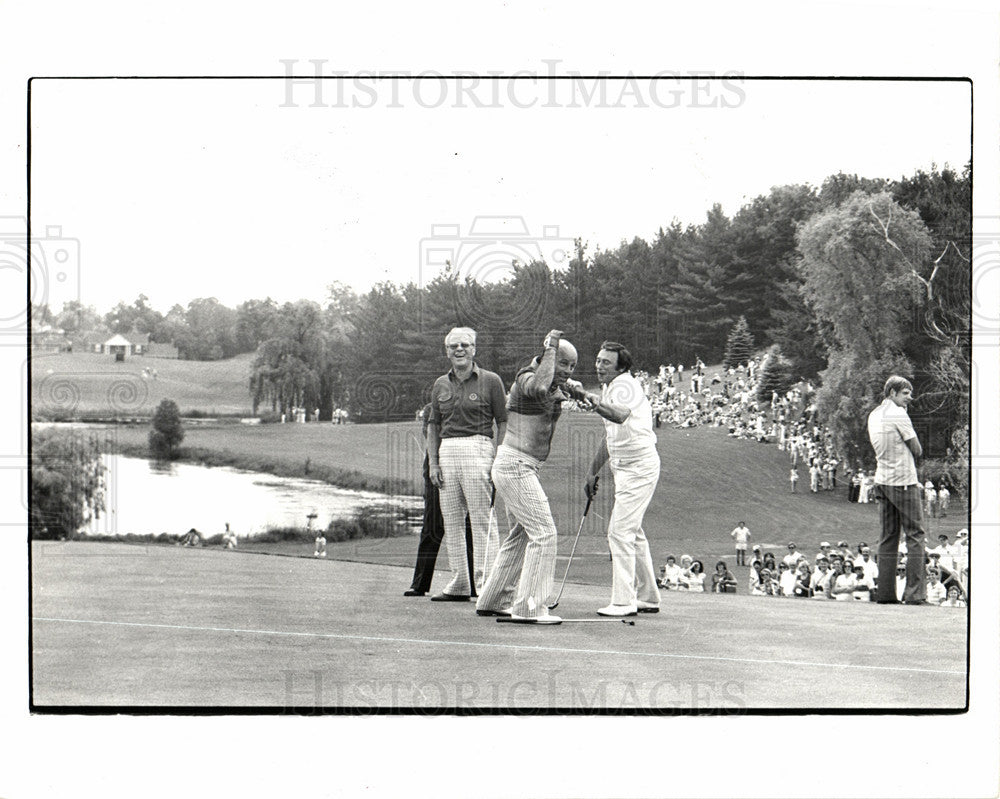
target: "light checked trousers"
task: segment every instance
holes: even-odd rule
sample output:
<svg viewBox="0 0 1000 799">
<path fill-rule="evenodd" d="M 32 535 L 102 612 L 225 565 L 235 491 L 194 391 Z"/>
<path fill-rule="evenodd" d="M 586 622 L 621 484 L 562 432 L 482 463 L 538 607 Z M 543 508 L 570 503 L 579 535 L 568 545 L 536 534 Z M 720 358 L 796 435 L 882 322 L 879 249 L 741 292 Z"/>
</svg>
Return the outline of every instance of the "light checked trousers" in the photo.
<svg viewBox="0 0 1000 799">
<path fill-rule="evenodd" d="M 472 529 L 475 582 L 477 589 L 483 584 L 490 565 L 486 560 L 495 558 L 499 544 L 497 533 L 489 529 L 491 485 L 490 471 L 494 455 L 492 439 L 484 436 L 444 438 L 439 445 L 439 464 L 442 472 L 443 484 L 440 490 L 440 502 L 445 531 L 444 536 L 452 578 L 443 591 L 448 594 L 469 596 L 471 592 L 465 536 L 465 517 L 468 512 Z"/>
<path fill-rule="evenodd" d="M 608 539 L 612 557 L 612 604 L 634 606 L 637 600 L 658 605 L 660 597 L 648 542 L 642 527 L 643 516 L 653 496 L 660 475 L 660 458 L 654 450 L 649 455 L 636 458 L 622 459 L 611 458 L 609 462 L 615 481 L 615 498 L 608 529 Z"/>
<path fill-rule="evenodd" d="M 500 445 L 492 471 L 493 480 L 507 510 L 510 530 L 500 548 L 491 572 L 479 595 L 477 610 L 501 610 L 509 608 L 515 615 L 534 617 L 548 613 L 546 604 L 553 587 L 556 558 L 557 532 L 547 498 L 538 479 L 540 461 L 511 448 Z"/>
</svg>

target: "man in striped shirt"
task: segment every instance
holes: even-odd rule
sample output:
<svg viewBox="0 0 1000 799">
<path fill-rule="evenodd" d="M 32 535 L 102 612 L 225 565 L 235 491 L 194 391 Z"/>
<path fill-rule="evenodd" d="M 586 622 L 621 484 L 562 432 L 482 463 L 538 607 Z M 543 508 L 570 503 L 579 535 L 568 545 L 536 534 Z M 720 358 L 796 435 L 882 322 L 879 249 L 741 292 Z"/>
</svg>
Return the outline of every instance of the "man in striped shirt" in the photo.
<svg viewBox="0 0 1000 799">
<path fill-rule="evenodd" d="M 878 547 L 878 567 L 881 575 L 895 574 L 901 529 L 905 534 L 907 551 L 906 586 L 902 601 L 907 604 L 925 604 L 926 597 L 925 550 L 922 506 L 914 458 L 922 456 L 922 449 L 907 412 L 907 407 L 912 399 L 912 384 L 906 379 L 895 374 L 887 380 L 884 387 L 884 401 L 868 416 L 868 432 L 877 460 L 874 491 L 880 505 L 881 531 Z M 892 579 L 879 580 L 875 601 L 885 604 L 898 603 Z"/>
</svg>

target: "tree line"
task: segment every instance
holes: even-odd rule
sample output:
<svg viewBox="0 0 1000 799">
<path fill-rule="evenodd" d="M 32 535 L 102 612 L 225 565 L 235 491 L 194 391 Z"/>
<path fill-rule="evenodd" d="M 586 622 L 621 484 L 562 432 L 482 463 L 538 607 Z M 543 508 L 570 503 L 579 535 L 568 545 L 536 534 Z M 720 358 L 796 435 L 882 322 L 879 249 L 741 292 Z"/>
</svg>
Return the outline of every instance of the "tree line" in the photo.
<svg viewBox="0 0 1000 799">
<path fill-rule="evenodd" d="M 334 282 L 323 299 L 279 304 L 269 298 L 250 300 L 231 310 L 212 298 L 198 298 L 161 316 L 142 294 L 133 304 L 120 303 L 100 319 L 92 309 L 68 306 L 53 322 L 65 329 L 100 322 L 113 332 L 146 331 L 152 340 L 174 343 L 183 358 L 212 359 L 255 352 L 248 385 L 255 407 L 288 413 L 295 406 L 319 410 L 319 419 L 330 419 L 335 408 L 346 408 L 360 421 L 409 417 L 425 400 L 432 380 L 446 369 L 442 338 L 453 325 L 471 326 L 478 331 L 478 362 L 510 382 L 551 327 L 561 327 L 581 352 L 580 376 L 593 378 L 592 359 L 604 338 L 618 339 L 634 352 L 638 368 L 651 370 L 668 363 L 721 362 L 735 326 L 744 324 L 758 351 L 772 350 L 793 378 L 817 382 L 817 406 L 847 457 L 862 464 L 869 456 L 864 421 L 888 373 L 899 372 L 912 378 L 919 401 L 910 409 L 929 454 L 960 464 L 968 455 L 971 300 L 971 165 L 960 171 L 935 168 L 893 181 L 839 173 L 820 185 L 781 185 L 740 208 L 730 219 L 716 204 L 701 224 L 684 226 L 674 219 L 648 241 L 638 236 L 612 249 L 590 251 L 588 243 L 578 239 L 565 267 L 554 269 L 542 261 L 512 262 L 504 280 L 481 283 L 458 261 L 422 285 L 384 282 L 361 294 Z"/>
</svg>

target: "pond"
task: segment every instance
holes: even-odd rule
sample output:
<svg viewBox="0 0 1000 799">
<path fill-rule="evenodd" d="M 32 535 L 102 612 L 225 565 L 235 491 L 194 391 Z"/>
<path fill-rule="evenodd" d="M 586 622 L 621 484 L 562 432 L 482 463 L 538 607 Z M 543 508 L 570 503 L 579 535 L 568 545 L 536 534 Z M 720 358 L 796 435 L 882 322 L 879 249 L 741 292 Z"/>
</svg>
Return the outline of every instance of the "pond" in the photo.
<svg viewBox="0 0 1000 799">
<path fill-rule="evenodd" d="M 333 518 L 349 517 L 362 506 L 400 505 L 411 514 L 420 513 L 423 499 L 412 496 L 396 496 L 337 488 L 323 482 L 248 472 L 225 467 L 209 467 L 180 463 L 163 464 L 144 459 L 117 455 L 104 455 L 103 460 L 108 469 L 107 478 L 106 510 L 83 533 L 108 535 L 135 534 L 183 533 L 193 527 L 208 536 L 224 532 L 227 521 L 238 536 L 251 536 L 272 527 L 307 527 L 309 513 L 316 513 L 313 529 L 325 529 Z"/>
</svg>

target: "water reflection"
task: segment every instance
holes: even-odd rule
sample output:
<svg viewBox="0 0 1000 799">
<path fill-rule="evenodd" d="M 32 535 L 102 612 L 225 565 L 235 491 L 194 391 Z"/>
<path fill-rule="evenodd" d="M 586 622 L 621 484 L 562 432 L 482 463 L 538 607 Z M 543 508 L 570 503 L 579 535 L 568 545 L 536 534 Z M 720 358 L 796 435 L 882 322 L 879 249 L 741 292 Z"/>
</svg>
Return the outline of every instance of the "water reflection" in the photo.
<svg viewBox="0 0 1000 799">
<path fill-rule="evenodd" d="M 207 535 L 221 534 L 227 521 L 238 536 L 254 535 L 272 527 L 307 527 L 307 515 L 315 511 L 314 529 L 326 528 L 331 519 L 347 517 L 364 505 L 400 505 L 412 512 L 420 512 L 421 498 L 407 495 L 392 497 L 378 493 L 340 489 L 318 481 L 258 474 L 225 467 L 210 467 L 174 462 L 159 462 L 117 455 L 107 455 L 102 457 L 108 469 L 106 511 L 90 525 L 92 534 L 138 534 L 181 533 L 193 527 Z"/>
</svg>

